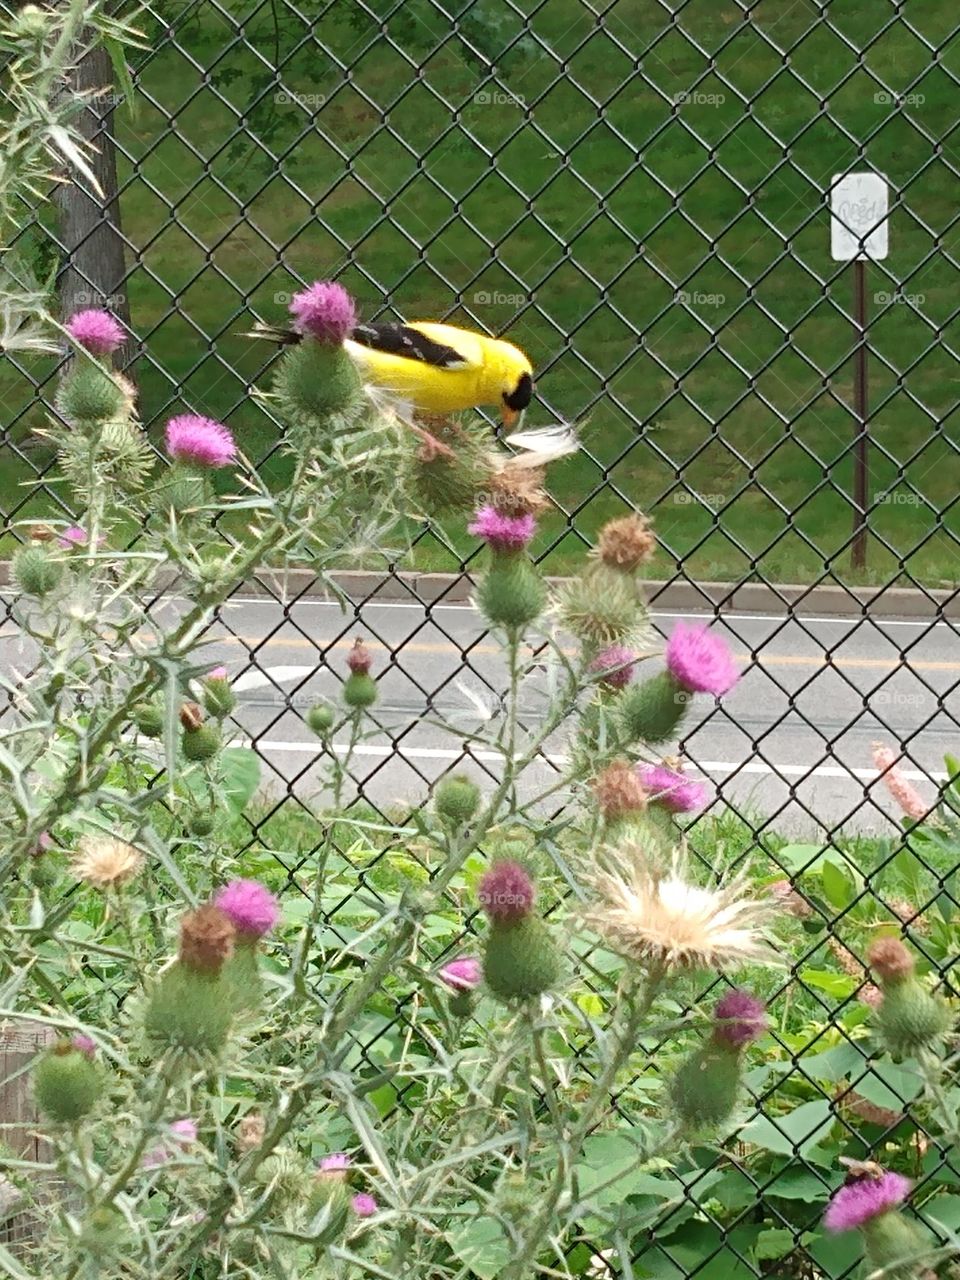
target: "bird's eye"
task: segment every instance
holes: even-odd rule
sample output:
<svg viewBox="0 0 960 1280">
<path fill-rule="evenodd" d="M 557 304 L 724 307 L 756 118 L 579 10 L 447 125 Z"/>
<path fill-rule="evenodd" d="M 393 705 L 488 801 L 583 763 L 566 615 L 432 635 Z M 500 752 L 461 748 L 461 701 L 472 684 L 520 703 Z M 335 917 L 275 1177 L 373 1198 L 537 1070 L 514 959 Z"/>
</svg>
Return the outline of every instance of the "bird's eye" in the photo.
<svg viewBox="0 0 960 1280">
<path fill-rule="evenodd" d="M 523 372 L 513 392 L 503 395 L 504 403 L 512 410 L 519 411 L 528 407 L 531 401 L 533 392 L 533 383 L 530 374 Z"/>
</svg>

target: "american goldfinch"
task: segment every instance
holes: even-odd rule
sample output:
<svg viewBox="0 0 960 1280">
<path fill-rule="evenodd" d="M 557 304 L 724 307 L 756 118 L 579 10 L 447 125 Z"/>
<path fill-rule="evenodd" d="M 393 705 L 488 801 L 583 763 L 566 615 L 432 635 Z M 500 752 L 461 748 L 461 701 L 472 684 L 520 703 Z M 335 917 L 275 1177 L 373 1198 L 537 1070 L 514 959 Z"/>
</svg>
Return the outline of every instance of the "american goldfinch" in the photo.
<svg viewBox="0 0 960 1280">
<path fill-rule="evenodd" d="M 356 324 L 343 345 L 358 367 L 365 381 L 383 392 L 398 405 L 430 413 L 453 413 L 480 407 L 497 407 L 505 426 L 512 427 L 531 400 L 533 392 L 532 366 L 527 356 L 517 347 L 507 341 L 450 325 L 417 321 L 404 324 L 394 323 Z M 252 336 L 268 337 L 289 345 L 303 340 L 300 332 L 258 324 Z"/>
</svg>

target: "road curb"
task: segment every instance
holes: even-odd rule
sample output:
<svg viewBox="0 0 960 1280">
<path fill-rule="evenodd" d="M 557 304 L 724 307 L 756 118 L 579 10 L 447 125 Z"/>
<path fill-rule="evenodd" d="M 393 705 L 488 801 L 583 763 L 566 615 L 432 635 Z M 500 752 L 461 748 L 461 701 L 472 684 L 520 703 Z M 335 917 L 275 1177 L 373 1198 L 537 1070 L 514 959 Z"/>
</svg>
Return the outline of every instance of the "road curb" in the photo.
<svg viewBox="0 0 960 1280">
<path fill-rule="evenodd" d="M 659 612 L 733 614 L 768 614 L 798 617 L 834 616 L 848 618 L 875 616 L 933 621 L 960 618 L 960 591 L 893 587 L 850 588 L 834 585 L 820 585 L 702 582 L 675 580 L 648 580 L 645 585 L 650 603 Z M 306 568 L 283 571 L 264 570 L 245 582 L 235 594 L 289 601 L 304 598 L 333 599 L 343 597 L 354 603 L 401 602 L 431 605 L 468 603 L 476 586 L 476 575 L 466 574 L 404 572 L 391 574 L 360 570 L 333 571 L 321 578 Z M 10 585 L 9 562 L 0 562 L 0 587 Z M 161 590 L 176 590 L 177 575 L 171 573 L 160 585 Z M 564 578 L 550 578 L 550 583 L 561 584 Z"/>
</svg>

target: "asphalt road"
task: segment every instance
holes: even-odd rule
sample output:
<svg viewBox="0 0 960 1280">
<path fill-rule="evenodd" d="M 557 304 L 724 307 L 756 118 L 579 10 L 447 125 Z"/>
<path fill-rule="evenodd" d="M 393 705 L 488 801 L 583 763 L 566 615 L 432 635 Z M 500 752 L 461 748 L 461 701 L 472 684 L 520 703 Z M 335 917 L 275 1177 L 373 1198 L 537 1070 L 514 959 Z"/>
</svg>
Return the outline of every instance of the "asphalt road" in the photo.
<svg viewBox="0 0 960 1280">
<path fill-rule="evenodd" d="M 934 797 L 945 751 L 960 755 L 960 648 L 957 623 L 827 618 L 791 622 L 781 617 L 736 615 L 714 624 L 725 633 L 745 670 L 740 683 L 718 706 L 711 697 L 694 699 L 681 746 L 692 768 L 714 781 L 719 796 L 742 811 L 767 816 L 778 829 L 810 833 L 820 826 L 868 831 L 889 829 L 888 815 L 896 813 L 872 767 L 871 744 L 878 739 L 906 750 L 905 770 L 925 796 Z M 369 604 L 345 615 L 336 604 L 306 599 L 283 609 L 258 597 L 235 600 L 222 617 L 235 636 L 218 626 L 210 654 L 225 663 L 242 694 L 236 720 L 258 743 L 275 774 L 271 785 L 306 795 L 317 792 L 320 746 L 301 718 L 319 696 L 335 698 L 352 638 L 361 634 L 373 650 L 382 696 L 375 715 L 380 730 L 360 744 L 353 766 L 357 781 L 374 801 L 407 803 L 424 796 L 432 779 L 463 762 L 464 734 L 476 733 L 506 682 L 501 649 L 468 605 Z M 555 780 L 568 742 L 559 734 L 548 745 L 549 760 L 529 773 L 530 793 Z M 524 688 L 523 719 L 535 728 L 546 705 L 546 675 L 531 675 Z M 496 777 L 499 761 L 496 753 L 473 747 L 468 772 Z M 677 615 L 657 614 L 654 624 L 667 635 Z M 453 725 L 453 733 L 434 722 L 441 719 Z"/>
<path fill-rule="evenodd" d="M 818 828 L 883 831 L 895 811 L 872 767 L 871 744 L 879 739 L 906 750 L 905 770 L 925 796 L 934 797 L 945 751 L 960 754 L 960 649 L 957 623 L 828 618 L 787 621 L 783 617 L 735 615 L 713 624 L 726 634 L 744 669 L 741 681 L 719 706 L 708 696 L 693 700 L 681 746 L 691 768 L 714 782 L 719 797 L 745 814 L 762 815 L 779 830 L 812 835 Z M 266 761 L 265 782 L 271 792 L 315 796 L 322 786 L 322 746 L 302 720 L 307 708 L 321 698 L 335 699 L 353 637 L 361 635 L 373 649 L 381 697 L 375 713 L 376 728 L 356 749 L 351 772 L 372 801 L 403 805 L 423 798 L 432 780 L 471 757 L 465 768 L 480 781 L 498 776 L 497 752 L 464 743 L 495 710 L 506 679 L 501 649 L 468 605 L 368 604 L 344 614 L 336 603 L 305 599 L 283 608 L 262 598 L 242 597 L 231 602 L 211 631 L 209 658 L 225 664 L 242 700 L 235 714 L 238 730 L 255 740 Z M 547 758 L 527 773 L 529 797 L 556 780 L 568 746 L 564 733 L 548 743 Z M 535 729 L 545 709 L 547 676 L 537 671 L 524 684 L 523 721 Z M 0 670 L 28 665 L 28 654 L 11 621 L 0 632 Z M 654 614 L 657 628 L 668 635 L 677 615 Z M 561 790 L 551 796 L 550 807 L 559 807 L 569 796 Z M 643 671 L 660 665 L 652 658 Z"/>
</svg>

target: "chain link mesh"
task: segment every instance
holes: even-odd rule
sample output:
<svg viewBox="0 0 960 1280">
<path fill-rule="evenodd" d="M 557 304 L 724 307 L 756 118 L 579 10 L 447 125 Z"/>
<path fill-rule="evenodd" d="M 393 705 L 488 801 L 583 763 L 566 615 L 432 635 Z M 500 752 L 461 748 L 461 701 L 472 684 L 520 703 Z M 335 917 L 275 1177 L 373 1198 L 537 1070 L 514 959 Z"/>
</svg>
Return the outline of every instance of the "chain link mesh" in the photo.
<svg viewBox="0 0 960 1280">
<path fill-rule="evenodd" d="M 207 0 L 151 6 L 144 17 L 148 48 L 132 55 L 135 103 L 107 84 L 90 109 L 96 139 L 115 142 L 125 278 L 115 298 L 91 277 L 86 304 L 128 306 L 138 346 L 128 356 L 148 431 L 184 406 L 228 421 L 264 474 L 283 482 L 277 425 L 248 395 L 274 355 L 237 336 L 254 315 L 277 320 L 300 282 L 336 274 L 363 300 L 365 317 L 441 318 L 511 335 L 538 368 L 536 420 L 577 419 L 584 448 L 556 469 L 558 503 L 538 550 L 551 573 L 571 568 L 604 519 L 635 506 L 655 515 L 670 587 L 688 583 L 694 608 L 711 613 L 742 582 L 768 583 L 779 606 L 768 620 L 722 615 L 748 666 L 743 701 L 705 710 L 685 749 L 718 783 L 718 802 L 690 838 L 703 857 L 715 857 L 717 828 L 735 859 L 761 851 L 787 878 L 807 863 L 775 831 L 813 825 L 817 845 L 837 848 L 844 824 L 890 831 L 867 745 L 881 735 L 931 774 L 955 730 L 953 636 L 938 592 L 957 583 L 957 207 L 960 46 L 950 4 L 621 0 L 621 4 L 336 0 L 331 4 Z M 914 1140 L 920 1178 L 957 1182 L 955 1165 L 861 1051 L 863 903 L 872 924 L 899 919 L 922 951 L 929 910 L 951 868 L 942 860 L 915 869 L 915 895 L 906 906 L 883 886 L 902 849 L 893 838 L 853 853 L 848 901 L 791 901 L 811 929 L 809 948 L 781 983 L 779 1000 L 805 1003 L 807 1036 L 775 1029 L 776 1053 L 750 1079 L 758 1114 L 748 1131 L 779 1157 L 759 1167 L 746 1145 L 698 1154 L 683 1200 L 643 1216 L 648 1244 L 633 1243 L 635 1274 L 663 1277 L 850 1275 L 856 1256 L 815 1236 L 814 1200 L 837 1180 L 817 1145 L 826 1122 L 846 1127 L 851 1155 Z M 303 727 L 303 711 L 338 670 L 357 627 L 381 646 L 380 733 L 353 759 L 354 784 L 371 820 L 419 797 L 462 753 L 433 747 L 417 730 L 425 711 L 462 706 L 462 686 L 496 697 L 495 647 L 428 579 L 411 577 L 388 600 L 380 583 L 356 584 L 346 615 L 268 579 L 217 618 L 214 631 L 250 689 L 237 716 L 261 755 L 269 792 L 244 850 L 281 864 L 295 887 L 312 854 L 307 825 L 316 754 Z M 10 547 L 26 519 L 69 507 L 37 429 L 51 407 L 57 367 L 8 358 L 2 375 L 1 507 Z M 867 327 L 855 325 L 852 266 L 829 258 L 829 192 L 835 176 L 859 168 L 883 173 L 890 185 L 891 257 L 867 264 Z M 78 260 L 48 208 L 26 209 L 18 245 L 42 269 Z M 461 532 L 413 529 L 414 555 L 421 570 L 468 571 L 475 549 Z M 868 430 L 867 570 L 851 571 L 855 447 Z M 874 607 L 831 622 L 804 605 L 805 590 L 824 583 L 855 600 L 864 585 L 878 589 Z M 389 892 L 391 848 L 362 852 L 344 835 L 360 893 Z M 415 1010 L 402 1001 L 360 1052 L 379 1068 L 398 1034 L 417 1031 Z M 903 586 L 926 602 L 929 622 L 880 623 L 891 588 Z M 871 395 L 864 424 L 854 408 L 854 357 L 865 343 Z M 614 1100 L 625 1126 L 640 1119 L 644 1094 L 633 1081 Z M 354 910 L 348 897 L 327 909 L 326 926 L 343 938 Z M 585 975 L 605 1005 L 612 987 L 585 957 Z M 493 779 L 494 762 L 474 752 L 471 768 Z"/>
</svg>

